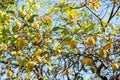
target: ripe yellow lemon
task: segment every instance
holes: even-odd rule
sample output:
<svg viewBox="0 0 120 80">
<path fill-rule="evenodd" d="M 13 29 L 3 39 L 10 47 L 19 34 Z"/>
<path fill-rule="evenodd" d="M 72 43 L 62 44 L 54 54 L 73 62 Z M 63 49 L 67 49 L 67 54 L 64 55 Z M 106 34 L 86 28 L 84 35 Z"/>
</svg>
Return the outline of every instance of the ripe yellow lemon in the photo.
<svg viewBox="0 0 120 80">
<path fill-rule="evenodd" d="M 18 64 L 19 64 L 23 61 L 22 60 L 21 58 L 18 58 L 17 62 L 18 60 Z"/>
<path fill-rule="evenodd" d="M 26 14 L 25 11 L 21 10 L 20 13 L 21 16 L 24 17 L 25 17 Z"/>
<path fill-rule="evenodd" d="M 115 5 L 119 0 L 112 0 L 112 1 Z"/>
<path fill-rule="evenodd" d="M 90 19 L 86 22 L 89 24 L 93 23 L 92 22 L 92 20 Z"/>
<path fill-rule="evenodd" d="M 114 40 L 114 35 L 112 33 L 109 38 L 111 42 L 112 41 Z"/>
<path fill-rule="evenodd" d="M 84 3 L 82 2 L 81 1 L 79 5 L 82 6 L 83 6 Z"/>
<path fill-rule="evenodd" d="M 74 49 L 78 46 L 77 45 L 76 41 L 70 41 L 69 43 L 68 41 L 68 46 L 69 44 L 70 48 Z"/>
<path fill-rule="evenodd" d="M 68 69 L 64 72 L 68 75 L 70 74 L 70 69 Z"/>
<path fill-rule="evenodd" d="M 104 49 L 102 47 L 99 51 L 99 55 L 102 56 L 106 54 L 108 52 Z"/>
<path fill-rule="evenodd" d="M 92 59 L 88 58 L 83 58 L 82 60 L 82 64 L 87 65 L 88 65 L 88 66 L 92 64 Z"/>
<path fill-rule="evenodd" d="M 34 63 L 36 62 L 30 61 L 26 64 L 26 66 L 28 70 L 32 70 L 36 64 Z"/>
<path fill-rule="evenodd" d="M 41 59 L 39 55 L 36 55 L 35 58 L 36 61 L 39 62 L 41 61 Z"/>
<path fill-rule="evenodd" d="M 94 38 L 90 38 L 89 40 L 88 38 L 88 45 L 94 46 L 95 44 L 96 43 Z"/>
<path fill-rule="evenodd" d="M 92 37 L 96 42 L 98 38 L 97 36 L 92 36 Z"/>
<path fill-rule="evenodd" d="M 16 54 L 17 56 L 21 56 L 23 54 L 21 50 L 17 51 Z"/>
<path fill-rule="evenodd" d="M 39 55 L 42 51 L 41 49 L 37 48 L 35 52 L 35 55 Z"/>
<path fill-rule="evenodd" d="M 45 60 L 42 60 L 42 64 L 47 64 L 47 60 L 43 59 Z"/>
<path fill-rule="evenodd" d="M 26 40 L 22 38 L 18 38 L 17 40 L 17 44 L 19 47 L 23 47 L 26 46 L 27 42 Z"/>
<path fill-rule="evenodd" d="M 113 63 L 112 66 L 112 70 L 118 70 L 119 69 L 119 65 L 117 63 Z"/>
<path fill-rule="evenodd" d="M 15 26 L 18 28 L 21 28 L 21 23 L 17 21 L 16 22 Z"/>
<path fill-rule="evenodd" d="M 9 71 L 8 69 L 7 76 L 11 77 L 13 74 L 14 73 L 10 70 Z"/>
<path fill-rule="evenodd" d="M 40 40 L 42 37 L 38 32 L 36 35 L 36 39 Z"/>
<path fill-rule="evenodd" d="M 26 17 L 27 21 L 28 20 L 31 18 L 30 14 L 27 14 Z"/>
<path fill-rule="evenodd" d="M 107 49 L 111 49 L 112 47 L 112 46 L 111 42 L 106 42 L 105 48 Z"/>
<path fill-rule="evenodd" d="M 6 51 L 8 47 L 6 44 L 3 44 L 0 49 Z"/>
<path fill-rule="evenodd" d="M 58 50 L 54 50 L 53 54 L 56 56 L 60 54 L 60 51 Z"/>
<path fill-rule="evenodd" d="M 12 20 L 6 20 L 5 23 L 7 25 L 9 25 L 11 21 Z"/>
<path fill-rule="evenodd" d="M 36 29 L 38 29 L 40 27 L 38 23 L 35 23 L 33 27 Z"/>
</svg>

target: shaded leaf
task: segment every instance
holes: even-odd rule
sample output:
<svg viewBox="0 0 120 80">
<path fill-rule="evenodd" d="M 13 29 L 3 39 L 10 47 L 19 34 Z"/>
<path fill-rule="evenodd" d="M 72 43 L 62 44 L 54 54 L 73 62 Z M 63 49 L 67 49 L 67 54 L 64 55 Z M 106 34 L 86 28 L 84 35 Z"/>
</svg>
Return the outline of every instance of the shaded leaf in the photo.
<svg viewBox="0 0 120 80">
<path fill-rule="evenodd" d="M 56 31 L 60 29 L 60 27 L 55 27 L 52 29 L 52 31 Z"/>
</svg>

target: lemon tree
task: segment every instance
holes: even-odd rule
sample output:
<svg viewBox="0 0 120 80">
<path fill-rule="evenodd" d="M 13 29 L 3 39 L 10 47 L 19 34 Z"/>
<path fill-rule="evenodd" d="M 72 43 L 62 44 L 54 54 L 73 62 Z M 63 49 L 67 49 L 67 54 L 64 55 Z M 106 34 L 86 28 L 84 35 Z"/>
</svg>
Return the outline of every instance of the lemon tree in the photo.
<svg viewBox="0 0 120 80">
<path fill-rule="evenodd" d="M 110 80 L 119 79 L 120 75 L 120 17 L 120 0 L 2 0 L 0 3 L 0 80 L 55 80 L 93 80 Z"/>
</svg>

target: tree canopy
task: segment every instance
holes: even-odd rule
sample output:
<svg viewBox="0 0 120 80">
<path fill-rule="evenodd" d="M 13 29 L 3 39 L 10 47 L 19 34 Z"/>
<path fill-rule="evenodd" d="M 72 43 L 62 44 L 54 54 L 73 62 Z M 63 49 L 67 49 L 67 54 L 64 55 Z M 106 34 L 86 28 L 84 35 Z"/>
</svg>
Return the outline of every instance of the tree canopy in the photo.
<svg viewBox="0 0 120 80">
<path fill-rule="evenodd" d="M 0 0 L 0 79 L 3 80 L 98 80 L 119 80 L 120 78 L 120 20 L 120 0 Z"/>
</svg>

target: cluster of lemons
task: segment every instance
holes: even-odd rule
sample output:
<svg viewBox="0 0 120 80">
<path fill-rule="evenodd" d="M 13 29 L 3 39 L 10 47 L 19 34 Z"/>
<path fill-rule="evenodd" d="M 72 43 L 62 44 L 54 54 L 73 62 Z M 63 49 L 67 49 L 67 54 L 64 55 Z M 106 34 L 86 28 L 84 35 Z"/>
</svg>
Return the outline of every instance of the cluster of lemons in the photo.
<svg viewBox="0 0 120 80">
<path fill-rule="evenodd" d="M 86 5 L 88 6 L 92 6 L 93 9 L 98 9 L 100 6 L 100 0 L 91 0 L 89 3 L 88 1 Z M 112 0 L 112 1 L 115 5 L 119 0 Z M 84 5 L 83 2 L 80 2 L 80 6 L 83 6 Z"/>
<path fill-rule="evenodd" d="M 45 65 L 46 63 L 47 65 L 47 60 L 43 59 L 42 61 L 42 58 L 38 55 L 35 56 L 33 61 L 31 60 L 26 63 L 26 65 L 25 65 L 28 70 L 32 70 L 35 66 L 37 61 L 39 64 L 39 62 L 43 62 L 41 63 Z M 22 59 L 18 58 L 18 63 L 21 63 Z M 35 61 L 36 61 L 36 62 L 35 63 Z"/>
<path fill-rule="evenodd" d="M 25 20 L 30 20 L 32 16 L 28 13 L 27 13 L 23 10 L 18 11 L 20 12 L 21 17 L 27 19 Z M 39 19 L 45 23 L 52 23 L 53 22 L 52 17 L 51 19 L 48 15 L 48 17 L 42 18 Z M 18 29 L 22 27 L 22 26 L 21 22 L 17 21 L 16 21 L 15 25 Z M 34 23 L 33 28 L 38 29 L 40 28 L 40 24 L 38 23 Z M 10 22 L 10 20 L 7 20 L 5 23 L 8 25 Z"/>
<path fill-rule="evenodd" d="M 26 64 L 26 68 L 29 70 L 31 70 L 35 67 L 36 63 L 34 61 L 30 61 Z M 35 61 L 40 62 L 41 62 L 41 57 L 38 55 L 37 54 L 34 58 Z M 47 64 L 47 60 L 43 59 L 42 61 L 42 65 L 43 63 L 44 65 Z"/>
<path fill-rule="evenodd" d="M 86 5 L 89 6 L 90 6 L 94 9 L 98 9 L 100 6 L 100 0 L 91 0 L 89 3 L 88 1 Z M 80 2 L 80 6 L 83 6 L 83 2 Z"/>
</svg>

